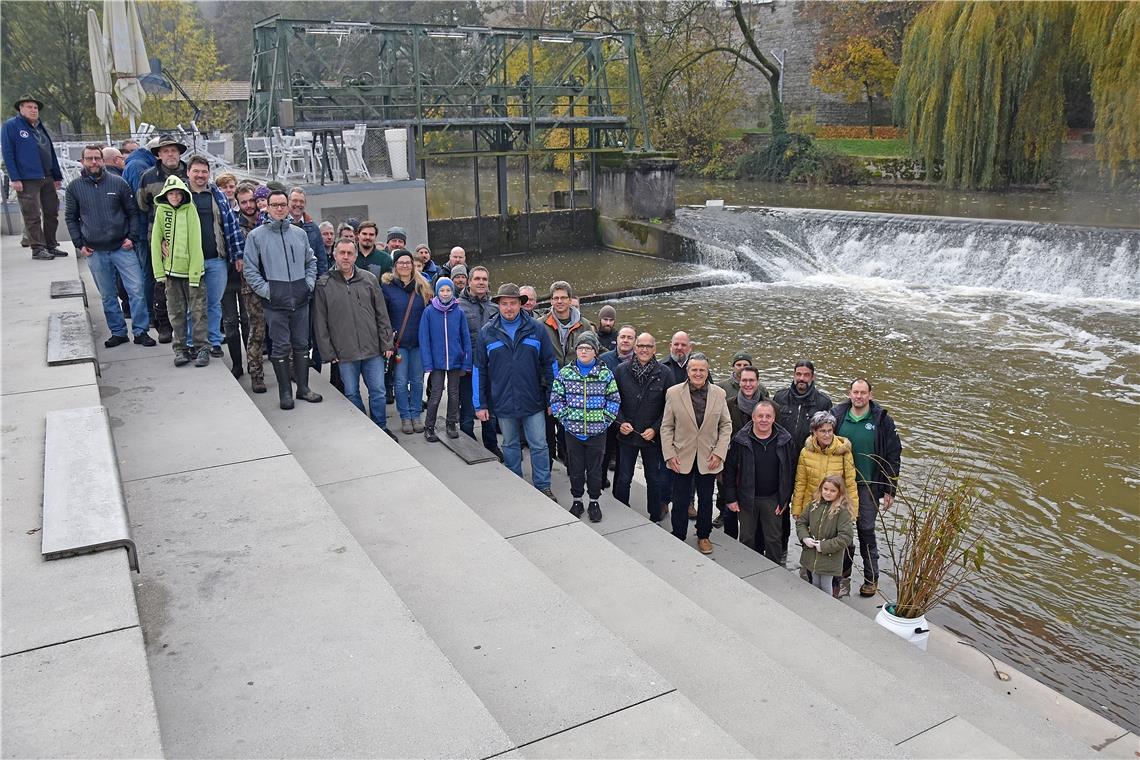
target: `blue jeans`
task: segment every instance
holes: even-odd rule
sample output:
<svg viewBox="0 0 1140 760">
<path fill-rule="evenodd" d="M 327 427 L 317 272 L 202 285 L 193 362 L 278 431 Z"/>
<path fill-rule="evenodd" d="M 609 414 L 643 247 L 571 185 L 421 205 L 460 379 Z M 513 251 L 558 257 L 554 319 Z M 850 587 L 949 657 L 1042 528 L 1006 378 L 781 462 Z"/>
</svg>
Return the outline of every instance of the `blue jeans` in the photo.
<svg viewBox="0 0 1140 760">
<path fill-rule="evenodd" d="M 401 347 L 398 352 L 402 360 L 396 364 L 394 375 L 395 379 L 395 401 L 398 412 L 401 419 L 417 419 L 422 414 L 424 377 L 421 352 L 419 348 L 409 348 Z"/>
<path fill-rule="evenodd" d="M 103 309 L 109 330 L 113 335 L 126 337 L 127 333 L 125 318 L 118 300 L 115 276 L 117 272 L 127 293 L 131 309 L 132 331 L 136 336 L 146 332 L 150 326 L 150 313 L 144 293 L 142 272 L 136 251 L 121 248 L 113 250 L 97 250 L 88 259 L 88 265 L 101 297 Z"/>
<path fill-rule="evenodd" d="M 371 358 L 353 361 L 342 361 L 338 363 L 340 377 L 343 383 L 345 397 L 364 413 L 365 409 L 360 392 L 360 380 L 362 375 L 368 391 L 369 403 L 368 413 L 373 421 L 382 428 L 387 428 L 384 378 L 385 370 L 385 360 L 381 355 Z"/>
<path fill-rule="evenodd" d="M 505 465 L 518 476 L 522 478 L 520 435 L 525 435 L 530 452 L 533 486 L 540 491 L 550 489 L 550 460 L 547 449 L 545 412 L 541 411 L 525 417 L 512 418 L 498 417 L 498 423 L 503 435 L 502 451 Z"/>
<path fill-rule="evenodd" d="M 211 346 L 220 346 L 224 339 L 222 328 L 222 301 L 228 281 L 228 262 L 224 259 L 215 257 L 205 261 L 204 283 L 206 288 L 207 302 L 207 325 L 208 339 Z"/>
</svg>

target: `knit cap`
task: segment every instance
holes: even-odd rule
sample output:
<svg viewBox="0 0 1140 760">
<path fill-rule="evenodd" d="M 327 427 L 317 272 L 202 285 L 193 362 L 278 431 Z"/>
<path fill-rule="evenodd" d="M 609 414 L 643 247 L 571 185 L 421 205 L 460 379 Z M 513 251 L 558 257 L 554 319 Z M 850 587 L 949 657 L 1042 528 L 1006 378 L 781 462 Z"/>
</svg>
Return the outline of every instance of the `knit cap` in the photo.
<svg viewBox="0 0 1140 760">
<path fill-rule="evenodd" d="M 466 265 L 462 264 L 458 264 L 451 268 L 451 274 L 453 278 L 461 276 L 465 277 L 469 277 L 468 271 Z"/>
<path fill-rule="evenodd" d="M 451 288 L 454 296 L 455 288 L 454 282 L 449 277 L 439 277 L 435 283 L 435 294 L 438 295 L 442 287 L 446 285 Z"/>
<path fill-rule="evenodd" d="M 609 305 L 604 305 L 598 312 L 599 319 L 616 319 L 616 309 Z"/>
<path fill-rule="evenodd" d="M 594 333 L 587 331 L 580 335 L 575 342 L 575 349 L 581 345 L 586 344 L 592 347 L 596 355 L 600 355 L 601 351 L 600 343 Z"/>
</svg>

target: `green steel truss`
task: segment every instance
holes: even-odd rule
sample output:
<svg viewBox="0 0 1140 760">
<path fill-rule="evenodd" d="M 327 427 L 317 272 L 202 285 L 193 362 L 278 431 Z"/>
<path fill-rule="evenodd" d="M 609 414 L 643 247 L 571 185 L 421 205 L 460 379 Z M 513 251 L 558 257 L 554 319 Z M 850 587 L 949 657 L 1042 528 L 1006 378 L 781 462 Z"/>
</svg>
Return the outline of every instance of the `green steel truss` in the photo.
<svg viewBox="0 0 1140 760">
<path fill-rule="evenodd" d="M 521 29 L 285 19 L 275 15 L 255 24 L 250 99 L 246 128 L 250 133 L 281 125 L 291 101 L 294 127 L 301 129 L 339 128 L 361 123 L 376 127 L 413 127 L 418 157 L 539 155 L 554 152 L 595 153 L 652 151 L 632 32 L 598 33 L 545 29 Z"/>
</svg>

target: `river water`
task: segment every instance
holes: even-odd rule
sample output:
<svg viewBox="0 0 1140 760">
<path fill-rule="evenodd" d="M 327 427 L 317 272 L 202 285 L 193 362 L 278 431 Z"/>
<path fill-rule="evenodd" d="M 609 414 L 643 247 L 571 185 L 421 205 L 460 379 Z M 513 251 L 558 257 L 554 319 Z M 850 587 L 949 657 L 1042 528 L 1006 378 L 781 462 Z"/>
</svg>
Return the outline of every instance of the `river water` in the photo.
<svg viewBox="0 0 1140 760">
<path fill-rule="evenodd" d="M 866 375 L 898 423 L 904 444 L 904 473 L 915 475 L 931 464 L 948 465 L 979 478 L 988 506 L 984 522 L 989 558 L 983 573 L 930 616 L 934 621 L 1123 726 L 1139 730 L 1140 542 L 1140 340 L 1140 232 L 1054 225 L 993 224 L 809 211 L 681 209 L 673 230 L 700 239 L 704 266 L 731 270 L 753 279 L 732 285 L 619 301 L 618 319 L 654 333 L 664 351 L 671 332 L 685 328 L 722 373 L 737 350 L 750 350 L 770 391 L 788 384 L 795 359 L 812 358 L 820 386 L 837 400 L 851 377 Z M 690 274 L 700 268 L 596 251 L 539 257 L 519 256 L 489 260 L 493 283 L 509 280 L 545 285 L 558 274 L 586 291 L 625 288 L 646 280 Z"/>
</svg>

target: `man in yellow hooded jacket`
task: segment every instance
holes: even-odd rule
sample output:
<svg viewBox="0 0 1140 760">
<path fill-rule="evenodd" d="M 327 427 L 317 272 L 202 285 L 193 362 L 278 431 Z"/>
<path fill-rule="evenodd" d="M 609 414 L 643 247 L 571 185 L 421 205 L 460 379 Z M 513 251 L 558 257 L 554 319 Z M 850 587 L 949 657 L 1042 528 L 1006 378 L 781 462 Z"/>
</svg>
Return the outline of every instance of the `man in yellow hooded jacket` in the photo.
<svg viewBox="0 0 1140 760">
<path fill-rule="evenodd" d="M 150 249 L 156 282 L 165 283 L 168 311 L 174 337 L 174 366 L 183 366 L 193 359 L 195 366 L 202 367 L 209 364 L 209 346 L 207 332 L 207 309 L 205 289 L 200 287 L 205 267 L 202 245 L 200 221 L 194 205 L 189 203 L 190 195 L 188 187 L 182 179 L 172 174 L 165 182 L 160 193 L 155 198 L 155 213 L 150 245 Z M 184 344 L 188 310 L 192 321 L 192 347 Z"/>
</svg>

